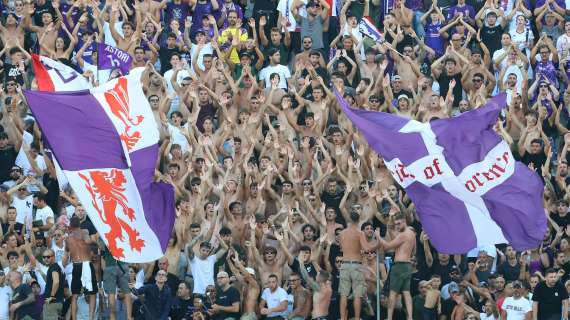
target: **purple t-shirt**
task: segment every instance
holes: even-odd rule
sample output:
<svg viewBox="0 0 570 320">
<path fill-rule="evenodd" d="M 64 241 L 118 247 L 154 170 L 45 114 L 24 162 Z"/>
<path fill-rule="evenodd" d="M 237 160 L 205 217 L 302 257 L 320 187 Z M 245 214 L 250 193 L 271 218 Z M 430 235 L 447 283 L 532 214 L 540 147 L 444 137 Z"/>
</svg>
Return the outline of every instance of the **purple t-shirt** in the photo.
<svg viewBox="0 0 570 320">
<path fill-rule="evenodd" d="M 171 20 L 176 19 L 179 23 L 181 31 L 185 28 L 186 18 L 189 14 L 190 8 L 186 3 L 174 4 L 173 2 L 169 2 L 165 10 L 166 14 L 166 23 L 169 24 Z"/>
<path fill-rule="evenodd" d="M 435 51 L 437 56 L 441 56 L 444 51 L 444 43 L 439 31 L 444 25 L 440 22 L 434 23 L 429 20 L 432 20 L 428 18 L 428 22 L 425 27 L 425 44 L 429 47 Z"/>
<path fill-rule="evenodd" d="M 463 13 L 463 16 L 470 17 L 468 18 L 474 19 L 475 15 L 475 9 L 471 6 L 466 4 L 462 6 L 457 5 L 450 8 L 449 7 L 447 20 L 450 21 L 454 17 L 456 13 Z"/>
<path fill-rule="evenodd" d="M 546 3 L 546 0 L 537 0 L 535 4 L 535 7 L 538 8 L 542 6 Z M 555 1 L 561 8 L 566 9 L 565 2 L 565 0 L 555 0 Z M 553 9 L 553 7 L 554 6 L 550 5 L 550 9 Z M 527 6 L 528 9 L 531 6 Z M 525 0 L 525 5 L 527 5 L 526 2 Z"/>
<path fill-rule="evenodd" d="M 202 3 L 198 2 L 195 7 L 193 14 L 193 22 L 190 30 L 190 34 L 191 38 L 194 38 L 195 34 L 198 30 L 202 28 L 202 18 L 205 16 L 210 15 L 214 15 L 214 11 L 212 5 L 213 4 L 209 1 L 206 3 Z M 216 0 L 210 0 L 213 1 L 218 1 Z"/>
<path fill-rule="evenodd" d="M 540 77 L 541 75 L 549 80 L 551 83 L 556 84 L 558 83 L 557 78 L 557 69 L 553 62 L 549 60 L 549 61 L 544 62 L 540 61 L 537 62 L 535 67 L 534 69 L 535 77 Z"/>
</svg>

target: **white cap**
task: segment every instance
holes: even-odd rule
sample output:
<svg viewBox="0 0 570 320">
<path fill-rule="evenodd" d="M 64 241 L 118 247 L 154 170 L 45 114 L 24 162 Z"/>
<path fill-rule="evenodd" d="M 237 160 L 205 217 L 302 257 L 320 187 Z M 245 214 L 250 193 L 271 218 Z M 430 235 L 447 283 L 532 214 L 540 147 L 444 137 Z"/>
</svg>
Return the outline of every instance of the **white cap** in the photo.
<svg viewBox="0 0 570 320">
<path fill-rule="evenodd" d="M 250 274 L 255 276 L 255 271 L 254 269 L 250 267 L 246 267 L 245 270 Z"/>
</svg>

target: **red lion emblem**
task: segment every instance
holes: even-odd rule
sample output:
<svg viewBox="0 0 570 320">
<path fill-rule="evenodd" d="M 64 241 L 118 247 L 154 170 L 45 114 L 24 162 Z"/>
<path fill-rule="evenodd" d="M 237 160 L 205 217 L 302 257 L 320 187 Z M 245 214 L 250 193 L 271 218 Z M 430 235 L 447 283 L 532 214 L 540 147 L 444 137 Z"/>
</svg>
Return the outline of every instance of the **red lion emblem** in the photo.
<svg viewBox="0 0 570 320">
<path fill-rule="evenodd" d="M 120 258 L 124 257 L 123 249 L 117 247 L 117 239 L 124 241 L 123 231 L 125 231 L 129 239 L 129 244 L 132 250 L 140 251 L 145 245 L 144 240 L 136 238 L 141 234 L 131 227 L 128 222 L 116 216 L 115 212 L 118 205 L 122 208 L 123 212 L 132 222 L 135 218 L 134 210 L 128 206 L 128 202 L 126 196 L 124 195 L 125 189 L 124 185 L 127 181 L 122 171 L 117 169 L 112 169 L 111 172 L 99 171 L 93 171 L 89 172 L 89 177 L 79 172 L 79 175 L 86 183 L 86 187 L 89 192 L 92 199 L 92 204 L 103 222 L 110 227 L 110 231 L 104 234 L 107 241 L 109 250 L 113 256 Z M 102 208 L 99 207 L 97 199 L 102 202 Z"/>
<path fill-rule="evenodd" d="M 117 83 L 113 89 L 104 93 L 107 102 L 113 115 L 117 118 L 124 124 L 125 128 L 124 132 L 119 135 L 121 139 L 126 145 L 129 152 L 132 149 L 140 139 L 141 135 L 140 131 L 136 131 L 131 134 L 129 132 L 132 126 L 138 126 L 144 119 L 144 115 L 136 115 L 136 122 L 130 115 L 129 99 L 127 87 L 127 78 L 119 78 Z"/>
</svg>

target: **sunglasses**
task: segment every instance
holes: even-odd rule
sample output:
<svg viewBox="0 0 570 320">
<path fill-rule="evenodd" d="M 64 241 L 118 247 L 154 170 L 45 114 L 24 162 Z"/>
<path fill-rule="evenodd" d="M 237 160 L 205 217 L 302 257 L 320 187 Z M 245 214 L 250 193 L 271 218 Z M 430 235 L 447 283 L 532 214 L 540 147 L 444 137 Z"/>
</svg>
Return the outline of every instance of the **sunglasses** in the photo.
<svg viewBox="0 0 570 320">
<path fill-rule="evenodd" d="M 540 88 L 548 88 L 548 85 L 540 85 Z"/>
<path fill-rule="evenodd" d="M 50 258 L 53 256 L 51 255 L 46 255 L 42 257 L 45 259 Z"/>
<path fill-rule="evenodd" d="M 482 79 L 473 79 L 473 82 L 478 83 L 478 82 L 482 82 Z"/>
</svg>

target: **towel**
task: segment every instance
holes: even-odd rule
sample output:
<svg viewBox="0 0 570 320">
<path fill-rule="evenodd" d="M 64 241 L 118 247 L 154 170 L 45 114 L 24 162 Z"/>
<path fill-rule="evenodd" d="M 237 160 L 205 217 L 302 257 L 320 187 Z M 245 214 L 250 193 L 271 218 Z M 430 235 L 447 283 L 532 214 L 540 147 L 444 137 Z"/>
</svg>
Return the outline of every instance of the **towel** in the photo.
<svg viewBox="0 0 570 320">
<path fill-rule="evenodd" d="M 93 290 L 93 286 L 91 272 L 90 262 L 88 261 L 83 261 L 82 264 L 81 282 L 83 288 L 87 289 L 89 292 Z"/>
</svg>

